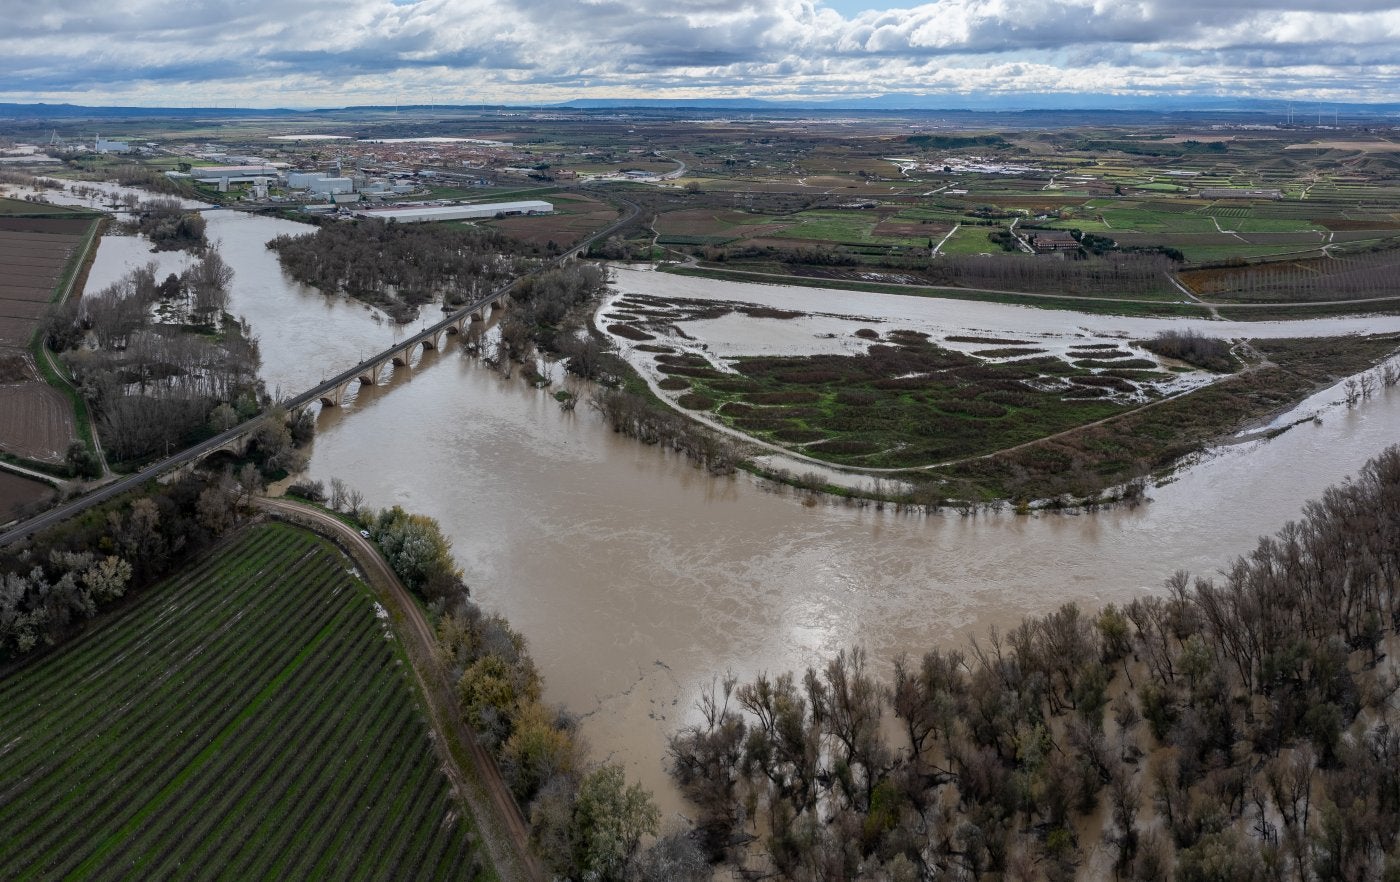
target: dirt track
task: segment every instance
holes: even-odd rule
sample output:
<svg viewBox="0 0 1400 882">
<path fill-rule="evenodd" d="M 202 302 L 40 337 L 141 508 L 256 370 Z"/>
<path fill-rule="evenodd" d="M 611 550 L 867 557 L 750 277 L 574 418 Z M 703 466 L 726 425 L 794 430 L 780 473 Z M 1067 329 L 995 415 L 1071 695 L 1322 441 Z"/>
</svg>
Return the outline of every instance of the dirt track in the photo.
<svg viewBox="0 0 1400 882">
<path fill-rule="evenodd" d="M 528 825 L 493 760 L 458 714 L 456 697 L 434 655 L 435 634 L 426 617 L 372 543 L 347 524 L 321 510 L 278 499 L 258 499 L 257 504 L 275 516 L 300 524 L 330 537 L 356 560 L 389 613 L 407 652 L 424 697 L 447 773 L 470 807 L 479 834 L 501 879 L 543 882 L 545 875 L 530 851 Z"/>
</svg>

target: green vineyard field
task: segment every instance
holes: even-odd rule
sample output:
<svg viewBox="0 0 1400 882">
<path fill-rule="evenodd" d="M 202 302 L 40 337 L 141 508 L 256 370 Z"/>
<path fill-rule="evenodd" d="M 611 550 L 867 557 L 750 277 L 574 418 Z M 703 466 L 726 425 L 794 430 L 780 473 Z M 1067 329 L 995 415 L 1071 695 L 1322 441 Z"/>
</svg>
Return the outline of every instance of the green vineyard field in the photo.
<svg viewBox="0 0 1400 882">
<path fill-rule="evenodd" d="M 442 771 L 407 663 L 348 558 L 320 537 L 285 524 L 250 527 L 217 553 L 200 560 L 56 653 L 21 667 L 0 681 L 0 864 L 7 879 L 470 879 L 482 861 Z"/>
</svg>

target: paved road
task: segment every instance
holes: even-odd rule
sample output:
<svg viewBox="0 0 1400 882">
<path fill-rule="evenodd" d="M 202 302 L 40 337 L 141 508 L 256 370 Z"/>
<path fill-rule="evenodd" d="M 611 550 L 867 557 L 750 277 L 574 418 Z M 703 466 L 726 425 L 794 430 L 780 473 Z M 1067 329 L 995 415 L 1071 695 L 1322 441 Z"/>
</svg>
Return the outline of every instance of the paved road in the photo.
<svg viewBox="0 0 1400 882">
<path fill-rule="evenodd" d="M 253 431 L 263 418 L 255 417 L 205 441 L 152 464 L 142 471 L 107 484 L 81 497 L 25 521 L 0 534 L 0 548 L 74 516 L 91 507 L 120 494 L 133 490 L 155 477 L 195 461 Z M 315 402 L 324 394 L 363 373 L 373 365 L 406 345 L 407 341 L 400 341 L 313 388 L 281 403 L 290 410 Z M 623 215 L 614 223 L 583 240 L 573 248 L 534 270 L 527 277 L 556 267 L 582 253 L 593 243 L 624 227 L 638 216 L 640 209 L 637 205 L 620 197 L 615 197 L 626 207 Z M 515 284 L 513 280 L 455 311 L 411 339 L 419 340 L 440 332 L 463 316 L 482 308 L 506 293 Z"/>
<path fill-rule="evenodd" d="M 420 608 L 373 544 L 352 527 L 325 511 L 285 500 L 262 498 L 254 503 L 277 517 L 306 526 L 333 539 L 352 556 L 367 575 L 367 580 L 392 618 L 405 645 L 424 697 L 447 773 L 470 807 L 478 832 L 501 879 L 541 882 L 546 876 L 530 849 L 528 826 L 496 764 L 461 717 L 453 689 L 434 654 L 435 632 Z"/>
</svg>

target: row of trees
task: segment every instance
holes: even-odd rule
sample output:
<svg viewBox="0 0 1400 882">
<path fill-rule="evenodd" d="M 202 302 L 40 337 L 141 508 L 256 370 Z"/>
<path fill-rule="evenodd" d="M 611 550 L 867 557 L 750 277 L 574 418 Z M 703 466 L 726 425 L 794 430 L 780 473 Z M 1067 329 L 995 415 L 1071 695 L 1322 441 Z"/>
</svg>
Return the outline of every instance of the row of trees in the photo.
<svg viewBox="0 0 1400 882">
<path fill-rule="evenodd" d="M 736 469 L 740 454 L 735 445 L 725 438 L 681 414 L 642 396 L 622 388 L 600 388 L 591 397 L 590 402 L 616 432 L 636 439 L 646 444 L 659 444 L 679 452 L 716 474 L 730 474 Z"/>
<path fill-rule="evenodd" d="M 644 853 L 640 848 L 643 837 L 657 833 L 660 815 L 649 795 L 637 784 L 628 785 L 621 765 L 590 763 L 574 717 L 543 702 L 543 681 L 528 651 L 526 639 L 498 614 L 487 614 L 472 601 L 451 553 L 451 544 L 435 519 L 394 506 L 376 513 L 363 505 L 363 496 L 334 477 L 328 492 L 322 481 L 295 484 L 296 493 L 353 515 L 377 543 L 386 560 L 409 589 L 425 600 L 436 621 L 436 660 L 455 687 L 461 715 L 484 745 L 494 753 L 506 782 L 530 819 L 532 836 L 544 861 L 560 878 L 604 881 L 634 878 L 700 881 L 708 877 L 709 867 L 700 851 L 684 836 L 667 837 Z"/>
<path fill-rule="evenodd" d="M 1393 702 L 1400 680 L 1381 660 L 1385 637 L 1400 625 L 1400 447 L 1392 447 L 1305 509 L 1305 514 L 1212 578 L 1171 577 L 1162 593 L 1088 615 L 1073 604 L 973 643 L 969 651 L 932 650 L 916 660 L 901 658 L 888 678 L 877 676 L 860 650 L 842 653 L 822 667 L 739 683 L 732 677 L 716 683 L 700 702 L 701 721 L 675 735 L 671 747 L 674 778 L 699 810 L 699 834 L 710 855 L 751 875 L 793 879 L 1067 879 L 1088 873 L 1146 880 L 1373 880 L 1400 875 L 1400 729 L 1395 726 Z M 1086 855 L 1101 846 L 1102 864 L 1085 866 Z"/>
<path fill-rule="evenodd" d="M 152 483 L 142 490 L 90 510 L 81 516 L 0 552 L 0 662 L 60 644 L 78 633 L 82 624 L 120 600 L 126 593 L 147 586 L 175 569 L 242 520 L 251 497 L 263 487 L 255 467 L 212 475 L 188 475 L 168 484 Z"/>
<path fill-rule="evenodd" d="M 380 306 L 401 323 L 417 317 L 419 307 L 440 297 L 449 305 L 468 302 L 525 271 L 518 253 L 519 245 L 493 229 L 443 224 L 401 224 L 376 220 L 324 221 L 313 234 L 277 236 L 267 246 L 276 252 L 284 269 L 296 280 L 330 294 L 344 294 Z"/>
<path fill-rule="evenodd" d="M 455 684 L 462 714 L 497 759 L 504 777 L 527 814 L 537 853 L 559 879 L 617 882 L 627 879 L 696 880 L 708 879 L 709 865 L 693 842 L 683 834 L 666 837 L 643 853 L 640 847 L 643 837 L 658 833 L 660 815 L 649 794 L 637 783 L 627 784 L 621 765 L 590 763 L 576 720 L 560 708 L 551 708 L 542 701 L 543 684 L 522 636 L 498 615 L 486 614 L 463 596 L 438 620 L 438 658 Z"/>
<path fill-rule="evenodd" d="M 977 256 L 945 255 L 927 263 L 920 274 L 932 284 L 971 288 L 986 288 L 1034 292 L 1088 295 L 1099 294 L 1141 294 L 1164 293 L 1171 290 L 1167 275 L 1175 265 L 1166 255 L 1110 253 L 1081 260 L 1054 260 L 1032 255 L 1001 255 L 990 259 Z"/>
<path fill-rule="evenodd" d="M 1400 264 L 1400 249 L 1392 246 L 1357 254 L 1338 254 L 1325 258 L 1269 263 L 1231 268 L 1204 269 L 1183 273 L 1183 280 L 1199 294 L 1255 301 L 1324 301 L 1386 297 L 1395 295 L 1395 273 Z"/>
<path fill-rule="evenodd" d="M 63 304 L 47 320 L 46 337 L 49 347 L 62 354 L 81 393 L 94 410 L 105 446 L 116 460 L 134 460 L 177 449 L 224 423 L 225 428 L 258 412 L 262 394 L 257 374 L 260 358 L 256 341 L 246 334 L 244 327 L 224 314 L 233 270 L 212 250 L 181 274 L 158 282 L 154 262 L 138 268 L 103 290 Z"/>
</svg>

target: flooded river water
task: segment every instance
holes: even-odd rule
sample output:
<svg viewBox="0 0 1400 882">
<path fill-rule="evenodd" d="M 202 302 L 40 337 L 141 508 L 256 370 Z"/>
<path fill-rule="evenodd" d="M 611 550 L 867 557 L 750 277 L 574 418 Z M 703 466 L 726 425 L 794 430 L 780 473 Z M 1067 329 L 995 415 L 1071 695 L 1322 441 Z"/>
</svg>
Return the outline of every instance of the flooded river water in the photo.
<svg viewBox="0 0 1400 882">
<path fill-rule="evenodd" d="M 1223 448 L 1184 470 L 1142 507 L 1079 515 L 912 515 L 809 500 L 743 476 L 713 478 L 674 456 L 615 435 L 585 406 L 563 413 L 548 393 L 489 372 L 455 346 L 428 356 L 385 386 L 362 389 L 346 409 L 322 413 L 310 471 L 315 478 L 341 477 L 377 506 L 396 504 L 437 517 L 450 537 L 476 597 L 487 609 L 502 612 L 527 636 L 552 700 L 583 716 L 595 757 L 619 759 L 659 795 L 668 812 L 680 807 L 662 772 L 665 739 L 687 716 L 698 687 L 726 668 L 743 675 L 815 664 L 843 646 L 864 645 L 883 666 L 900 653 L 961 642 L 992 624 L 1004 625 L 1072 599 L 1089 607 L 1155 590 L 1178 567 L 1208 574 L 1299 513 L 1300 506 L 1400 436 L 1400 389 L 1392 389 L 1349 411 L 1325 394 L 1310 405 L 1322 415 L 1271 440 Z M 213 210 L 208 230 L 236 271 L 231 310 L 248 318 L 261 341 L 268 387 L 294 392 L 389 344 L 401 332 L 363 307 L 290 284 L 262 243 L 297 224 Z M 974 329 L 1022 334 L 1060 327 L 1139 333 L 1138 321 L 948 301 L 843 293 L 840 312 L 883 316 L 903 300 Z M 758 297 L 745 286 L 646 274 L 625 276 L 619 284 L 674 296 Z M 88 289 L 111 282 L 127 263 L 150 258 L 137 239 L 104 240 Z M 1289 333 L 1336 333 L 1331 322 L 1289 328 Z M 1390 328 L 1396 319 L 1352 322 L 1348 330 Z"/>
</svg>

